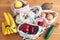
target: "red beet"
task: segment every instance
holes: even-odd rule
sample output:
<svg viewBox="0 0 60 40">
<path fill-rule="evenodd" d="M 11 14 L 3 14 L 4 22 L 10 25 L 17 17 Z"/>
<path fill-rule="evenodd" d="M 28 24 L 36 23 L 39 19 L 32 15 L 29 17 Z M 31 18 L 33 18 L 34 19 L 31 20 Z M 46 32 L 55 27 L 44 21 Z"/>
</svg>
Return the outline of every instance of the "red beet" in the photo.
<svg viewBox="0 0 60 40">
<path fill-rule="evenodd" d="M 19 29 L 20 30 L 24 31 L 22 32 L 27 32 L 28 34 L 29 30 L 29 24 L 25 24 L 27 23 L 24 24 L 23 23 Z"/>
<path fill-rule="evenodd" d="M 44 26 L 46 24 L 43 22 L 38 22 L 39 27 L 40 26 Z"/>
<path fill-rule="evenodd" d="M 36 26 L 24 23 L 24 25 L 23 23 L 19 29 L 20 30 L 26 33 L 31 34 L 36 34 L 38 30 L 38 26 Z"/>
<path fill-rule="evenodd" d="M 36 34 L 38 31 L 38 26 L 31 25 L 30 32 L 32 34 Z"/>
<path fill-rule="evenodd" d="M 34 33 L 34 26 L 31 27 L 31 32 Z"/>
</svg>

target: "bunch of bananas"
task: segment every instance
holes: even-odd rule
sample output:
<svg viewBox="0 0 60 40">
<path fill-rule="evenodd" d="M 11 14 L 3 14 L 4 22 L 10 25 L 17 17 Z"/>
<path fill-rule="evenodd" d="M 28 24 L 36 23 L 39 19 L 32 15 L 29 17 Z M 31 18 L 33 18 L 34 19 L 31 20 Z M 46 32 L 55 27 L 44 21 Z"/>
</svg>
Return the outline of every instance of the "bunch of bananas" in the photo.
<svg viewBox="0 0 60 40">
<path fill-rule="evenodd" d="M 4 12 L 4 15 L 3 13 L 5 20 L 6 21 L 2 22 L 2 31 L 4 35 L 8 35 L 6 34 L 10 35 L 9 34 L 17 33 L 17 28 L 13 18 L 11 14 L 6 12 Z"/>
</svg>

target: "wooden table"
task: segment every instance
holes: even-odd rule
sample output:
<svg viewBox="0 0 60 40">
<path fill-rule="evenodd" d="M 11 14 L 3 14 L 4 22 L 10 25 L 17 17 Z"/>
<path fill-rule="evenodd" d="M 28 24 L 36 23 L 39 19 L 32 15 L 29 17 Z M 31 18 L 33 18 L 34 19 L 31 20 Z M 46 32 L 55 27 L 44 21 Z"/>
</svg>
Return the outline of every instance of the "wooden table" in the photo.
<svg viewBox="0 0 60 40">
<path fill-rule="evenodd" d="M 14 1 L 12 0 L 0 0 L 0 40 L 22 40 L 22 39 L 18 34 L 14 34 L 5 36 L 3 35 L 1 29 L 1 24 L 3 20 L 4 22 L 3 12 L 6 11 L 11 13 L 10 6 L 10 4 Z M 51 9 L 55 11 L 58 12 L 58 19 L 57 17 L 56 22 L 58 22 L 59 24 L 60 20 L 60 0 L 26 0 L 29 2 L 30 6 L 34 6 L 37 5 L 41 6 L 42 4 L 46 2 L 53 3 L 53 8 Z M 50 38 L 48 39 L 51 40 L 59 40 L 60 38 L 60 27 L 56 27 L 53 32 Z M 44 36 L 46 32 L 44 33 L 39 37 L 35 40 L 44 40 Z"/>
</svg>

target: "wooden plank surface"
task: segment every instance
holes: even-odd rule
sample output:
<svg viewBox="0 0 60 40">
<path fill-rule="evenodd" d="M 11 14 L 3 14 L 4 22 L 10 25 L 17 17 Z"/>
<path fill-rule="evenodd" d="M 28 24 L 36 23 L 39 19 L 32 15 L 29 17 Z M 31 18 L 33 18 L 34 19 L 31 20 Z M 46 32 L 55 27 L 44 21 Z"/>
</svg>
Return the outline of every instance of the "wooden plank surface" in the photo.
<svg viewBox="0 0 60 40">
<path fill-rule="evenodd" d="M 11 13 L 10 7 L 11 3 L 15 0 L 0 0 L 0 40 L 22 40 L 22 39 L 18 34 L 14 34 L 5 36 L 3 35 L 1 29 L 1 24 L 3 20 L 4 22 L 3 12 L 6 11 Z M 44 3 L 48 2 L 49 3 L 53 3 L 53 8 L 51 9 L 55 11 L 58 12 L 58 19 L 57 17 L 56 22 L 60 23 L 60 0 L 26 0 L 29 2 L 30 6 L 34 6 L 39 5 L 40 6 Z M 56 27 L 53 32 L 50 38 L 48 39 L 51 40 L 60 40 L 60 26 L 58 27 Z M 39 37 L 35 40 L 44 40 L 44 36 L 46 32 L 44 33 Z"/>
</svg>

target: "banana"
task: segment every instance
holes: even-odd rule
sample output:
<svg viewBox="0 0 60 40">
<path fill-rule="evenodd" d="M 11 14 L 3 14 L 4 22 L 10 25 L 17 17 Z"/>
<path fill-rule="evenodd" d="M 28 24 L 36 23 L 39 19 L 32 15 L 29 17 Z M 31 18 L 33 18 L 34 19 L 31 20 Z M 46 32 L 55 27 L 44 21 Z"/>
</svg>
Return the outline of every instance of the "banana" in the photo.
<svg viewBox="0 0 60 40">
<path fill-rule="evenodd" d="M 4 16 L 5 20 L 6 21 L 2 22 L 2 30 L 4 35 L 8 35 L 6 34 L 10 35 L 9 34 L 17 33 L 17 28 L 13 18 L 10 13 L 8 13 L 4 12 Z M 7 27 L 7 25 L 8 25 L 8 26 Z"/>
<path fill-rule="evenodd" d="M 6 28 L 5 27 L 4 35 L 7 35 L 8 33 Z"/>
<path fill-rule="evenodd" d="M 11 25 L 10 24 L 9 18 L 6 12 L 4 12 L 4 17 L 6 21 L 7 25 Z"/>
<path fill-rule="evenodd" d="M 7 32 L 8 36 L 10 34 L 9 27 L 6 27 Z"/>
<path fill-rule="evenodd" d="M 7 13 L 8 16 L 10 21 L 11 27 L 15 27 L 16 25 L 12 16 L 10 13 Z"/>
<path fill-rule="evenodd" d="M 2 24 L 2 29 L 3 35 L 5 30 L 5 25 L 3 21 Z"/>
<path fill-rule="evenodd" d="M 11 26 L 12 31 L 15 33 L 17 33 L 17 28 L 16 27 L 12 28 Z"/>
<path fill-rule="evenodd" d="M 11 33 L 12 35 L 14 33 L 12 29 L 10 27 L 9 30 Z"/>
<path fill-rule="evenodd" d="M 11 30 L 12 29 L 14 33 L 17 33 L 17 28 L 13 18 L 10 13 L 6 14 L 8 15 L 10 22 L 11 26 Z"/>
<path fill-rule="evenodd" d="M 8 31 L 8 35 L 11 34 L 9 30 Z"/>
</svg>

